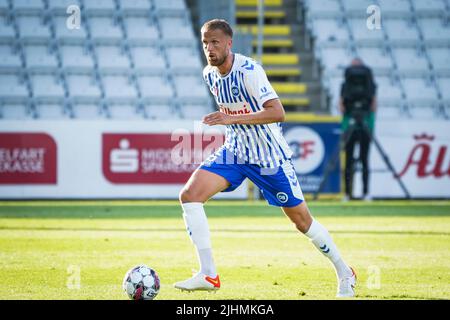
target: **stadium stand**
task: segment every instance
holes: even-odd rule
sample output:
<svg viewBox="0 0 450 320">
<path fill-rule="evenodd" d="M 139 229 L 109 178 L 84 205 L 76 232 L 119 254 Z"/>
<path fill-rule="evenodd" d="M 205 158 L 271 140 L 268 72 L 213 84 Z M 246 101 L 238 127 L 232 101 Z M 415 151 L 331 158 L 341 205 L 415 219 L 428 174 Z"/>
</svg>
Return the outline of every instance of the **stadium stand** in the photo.
<svg viewBox="0 0 450 320">
<path fill-rule="evenodd" d="M 304 7 L 306 26 L 312 37 L 312 46 L 319 64 L 321 82 L 327 93 L 330 112 L 337 114 L 340 89 L 343 79 L 343 71 L 353 57 L 360 57 L 373 69 L 378 88 L 379 109 L 378 116 L 382 118 L 404 117 L 433 118 L 448 118 L 450 79 L 449 69 L 450 49 L 450 1 L 446 0 L 380 0 L 374 1 L 340 0 L 298 0 L 298 5 Z M 374 4 L 380 7 L 382 18 L 382 28 L 371 30 L 365 25 L 368 15 L 366 11 L 367 7 Z"/>
<path fill-rule="evenodd" d="M 138 0 L 134 1 L 120 0 L 0 0 L 0 119 L 52 119 L 59 118 L 88 119 L 111 119 L 180 118 L 187 115 L 211 113 L 211 99 L 202 79 L 202 66 L 200 50 L 194 34 L 190 13 L 184 0 Z M 71 4 L 80 7 L 81 21 L 79 28 L 68 28 L 73 20 L 67 10 Z M 192 113 L 182 110 L 192 106 L 196 109 Z"/>
</svg>

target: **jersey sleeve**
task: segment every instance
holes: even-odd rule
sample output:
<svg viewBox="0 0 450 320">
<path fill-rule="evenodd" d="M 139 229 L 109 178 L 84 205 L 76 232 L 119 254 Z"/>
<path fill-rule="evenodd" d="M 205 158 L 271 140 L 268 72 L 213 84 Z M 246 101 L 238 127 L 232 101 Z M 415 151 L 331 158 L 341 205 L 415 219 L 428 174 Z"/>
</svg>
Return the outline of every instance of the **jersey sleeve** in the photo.
<svg viewBox="0 0 450 320">
<path fill-rule="evenodd" d="M 258 64 L 256 64 L 254 70 L 250 70 L 250 71 L 246 73 L 246 85 L 250 95 L 254 97 L 257 101 L 259 106 L 263 106 L 264 103 L 269 100 L 279 98 L 275 91 L 271 85 L 263 68 Z"/>
</svg>

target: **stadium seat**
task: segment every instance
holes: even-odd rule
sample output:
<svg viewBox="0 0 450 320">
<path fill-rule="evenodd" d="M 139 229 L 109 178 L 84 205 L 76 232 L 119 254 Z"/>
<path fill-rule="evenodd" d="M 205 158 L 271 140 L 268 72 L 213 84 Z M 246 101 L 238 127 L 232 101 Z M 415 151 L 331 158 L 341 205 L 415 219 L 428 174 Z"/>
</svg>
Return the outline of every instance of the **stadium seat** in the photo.
<svg viewBox="0 0 450 320">
<path fill-rule="evenodd" d="M 410 116 L 399 107 L 401 106 L 395 105 L 386 105 L 382 102 L 384 101 L 379 101 L 376 113 L 376 118 L 379 120 L 397 120 L 400 118 L 406 118 Z"/>
<path fill-rule="evenodd" d="M 183 118 L 200 121 L 203 117 L 209 113 L 213 112 L 214 111 L 207 107 L 210 105 L 206 104 L 197 105 L 191 104 L 183 104 L 185 105 L 181 106 L 180 111 L 183 116 Z"/>
<path fill-rule="evenodd" d="M 374 73 L 378 74 L 383 73 L 390 72 L 393 67 L 393 62 L 390 55 L 382 49 L 377 47 L 357 47 L 357 54 L 363 61 L 366 65 L 373 69 Z"/>
<path fill-rule="evenodd" d="M 423 105 L 412 103 L 414 104 L 410 105 L 409 112 L 411 116 L 413 119 L 426 120 L 430 120 L 434 119 L 438 117 L 437 109 L 436 109 L 435 105 L 431 105 L 427 104 Z"/>
<path fill-rule="evenodd" d="M 109 116 L 113 119 L 122 120 L 131 120 L 142 119 L 143 115 L 142 114 L 138 112 L 137 108 L 133 105 L 121 104 L 115 104 L 111 103 L 108 107 L 107 111 Z"/>
<path fill-rule="evenodd" d="M 410 103 L 418 104 L 423 105 L 429 105 L 433 103 L 438 99 L 438 95 L 436 89 L 433 85 L 429 84 L 422 78 L 405 78 L 401 80 L 401 81 L 405 90 L 406 98 Z"/>
<path fill-rule="evenodd" d="M 137 93 L 134 85 L 130 82 L 128 76 L 123 76 L 110 75 L 102 77 L 105 93 L 105 98 L 116 103 L 129 103 L 134 101 L 137 97 Z"/>
<path fill-rule="evenodd" d="M 350 16 L 349 15 L 354 17 L 358 16 L 363 17 L 367 17 L 367 15 L 366 11 L 369 6 L 374 4 L 374 0 L 342 0 L 343 7 L 346 12 L 346 16 Z"/>
<path fill-rule="evenodd" d="M 95 49 L 97 55 L 98 61 L 98 65 L 100 72 L 105 73 L 118 72 L 122 71 L 124 73 L 128 72 L 130 68 L 130 62 L 127 56 L 122 52 L 120 47 L 112 45 L 107 46 L 97 46 Z"/>
<path fill-rule="evenodd" d="M 438 18 L 422 18 L 418 20 L 418 22 L 422 30 L 422 33 L 425 41 L 443 43 L 447 44 L 450 40 L 450 26 L 445 24 L 443 20 Z"/>
<path fill-rule="evenodd" d="M 119 24 L 115 22 L 113 18 L 107 17 L 99 17 L 95 16 L 89 18 L 89 25 L 91 32 L 91 36 L 93 40 L 97 43 L 107 44 L 114 43 L 118 43 L 123 38 L 122 31 Z"/>
<path fill-rule="evenodd" d="M 168 58 L 170 68 L 174 68 L 174 71 L 182 69 L 193 69 L 192 73 L 198 72 L 200 75 L 202 68 L 201 62 L 199 58 L 199 53 L 196 47 L 167 47 L 166 50 Z"/>
<path fill-rule="evenodd" d="M 425 74 L 429 69 L 427 60 L 423 53 L 419 54 L 416 49 L 412 48 L 393 48 L 393 55 L 399 70 L 404 73 L 415 74 Z"/>
<path fill-rule="evenodd" d="M 27 68 L 31 71 L 54 72 L 58 67 L 58 62 L 55 53 L 50 51 L 50 47 L 45 45 L 28 45 L 24 47 L 25 60 Z"/>
<path fill-rule="evenodd" d="M 20 57 L 18 53 L 19 52 L 15 52 L 13 46 L 9 45 L 0 45 L 0 72 L 8 73 L 12 71 L 17 71 L 21 69 L 22 65 Z"/>
<path fill-rule="evenodd" d="M 0 74 L 0 99 L 3 103 L 18 102 L 25 102 L 29 95 L 26 85 L 23 79 L 20 79 L 18 75 L 4 74 Z"/>
<path fill-rule="evenodd" d="M 450 75 L 450 52 L 449 48 L 428 48 L 427 51 L 434 69 L 437 74 L 445 74 Z"/>
<path fill-rule="evenodd" d="M 392 104 L 392 102 L 397 102 L 402 99 L 402 92 L 398 82 L 393 80 L 389 77 L 383 76 L 375 76 L 375 82 L 377 86 L 377 97 L 379 101 L 384 101 L 384 104 Z"/>
<path fill-rule="evenodd" d="M 414 23 L 410 21 L 403 19 L 386 19 L 383 23 L 385 30 L 390 41 L 397 42 L 397 43 L 402 42 L 415 42 L 419 39 L 419 35 L 416 27 Z"/>
<path fill-rule="evenodd" d="M 93 59 L 91 53 L 86 49 L 88 48 L 78 45 L 63 45 L 59 47 L 61 56 L 62 64 L 66 71 L 81 72 L 91 72 L 94 66 Z"/>
<path fill-rule="evenodd" d="M 8 24 L 8 19 L 4 16 L 0 15 L 0 43 L 11 43 L 15 38 L 15 32 L 13 27 L 12 24 Z"/>
<path fill-rule="evenodd" d="M 50 29 L 48 25 L 43 23 L 42 18 L 38 16 L 19 16 L 16 18 L 19 29 L 20 38 L 26 42 L 33 43 L 38 43 L 47 42 L 51 37 Z"/>
<path fill-rule="evenodd" d="M 93 77 L 88 75 L 80 75 L 75 74 L 71 75 L 67 75 L 66 78 L 69 93 L 69 97 L 73 99 L 75 102 L 88 103 L 98 102 L 101 97 L 101 92 L 99 87 L 95 82 Z"/>
<path fill-rule="evenodd" d="M 67 15 L 67 8 L 72 5 L 75 5 L 81 8 L 80 0 L 47 0 L 49 9 L 50 9 L 55 13 L 61 15 Z"/>
<path fill-rule="evenodd" d="M 41 74 L 37 75 L 31 75 L 31 80 L 33 95 L 38 102 L 53 103 L 58 103 L 62 101 L 64 97 L 64 92 L 62 84 L 55 76 L 49 75 L 44 75 Z"/>
<path fill-rule="evenodd" d="M 174 96 L 173 90 L 167 81 L 161 77 L 157 76 L 138 76 L 138 82 L 140 86 L 141 90 L 141 94 L 143 98 L 150 98 L 151 101 L 159 99 L 160 100 L 167 101 Z"/>
<path fill-rule="evenodd" d="M 170 105 L 165 105 L 153 104 L 149 103 L 144 105 L 144 114 L 146 118 L 153 119 L 164 119 L 171 120 L 179 118 L 181 118 L 180 114 Z"/>
<path fill-rule="evenodd" d="M 349 34 L 347 29 L 344 23 L 338 20 L 334 19 L 317 19 L 312 21 L 311 28 L 312 26 L 312 35 L 320 45 L 323 41 L 324 42 L 349 41 Z"/>
<path fill-rule="evenodd" d="M 110 15 L 114 13 L 117 9 L 116 5 L 114 0 L 96 0 L 94 1 L 84 1 L 84 8 L 85 12 L 91 16 L 94 15 Z"/>
<path fill-rule="evenodd" d="M 155 24 L 150 22 L 150 20 L 146 17 L 128 17 L 123 19 L 126 27 L 127 37 L 128 41 L 132 43 L 142 43 L 148 45 L 154 45 L 154 42 L 159 39 L 158 31 Z"/>
<path fill-rule="evenodd" d="M 126 0 L 120 0 L 119 2 L 120 10 L 126 15 L 142 15 L 142 14 L 150 11 L 152 7 L 151 4 L 151 0 L 136 0 L 132 1 Z"/>
<path fill-rule="evenodd" d="M 134 64 L 137 74 L 143 74 L 154 73 L 158 74 L 163 73 L 166 69 L 166 63 L 164 58 L 159 49 L 151 47 L 131 47 L 130 50 L 131 56 L 134 62 Z"/>
<path fill-rule="evenodd" d="M 22 14 L 39 13 L 43 8 L 44 10 L 44 2 L 41 0 L 14 0 L 13 2 L 12 0 L 13 7 L 16 12 Z"/>
<path fill-rule="evenodd" d="M 382 29 L 376 29 L 372 30 L 368 29 L 366 23 L 366 19 L 349 19 L 349 25 L 355 41 L 359 43 L 367 43 L 382 44 L 384 40 L 384 35 Z"/>
<path fill-rule="evenodd" d="M 97 104 L 83 104 L 79 103 L 81 104 L 75 104 L 72 106 L 73 114 L 75 119 L 96 120 L 98 119 L 105 118 L 106 114 L 102 108 Z"/>
<path fill-rule="evenodd" d="M 203 81 L 201 74 L 197 76 L 176 76 L 174 81 L 175 83 L 178 97 L 183 99 L 194 98 L 199 98 L 204 99 L 208 97 L 207 88 Z"/>
<path fill-rule="evenodd" d="M 153 0 L 154 6 L 155 4 L 155 9 L 157 13 L 159 16 L 167 14 L 170 14 L 171 16 L 175 14 L 179 14 L 181 16 L 185 13 L 187 12 L 186 4 L 185 4 L 184 0 Z"/>
<path fill-rule="evenodd" d="M 440 90 L 442 94 L 442 98 L 450 102 L 450 77 L 441 77 L 437 79 L 438 84 L 440 88 Z"/>
<path fill-rule="evenodd" d="M 187 22 L 185 18 L 169 17 L 165 17 L 159 19 L 162 32 L 162 40 L 179 40 L 174 43 L 186 42 L 192 44 L 195 39 L 191 24 Z"/>
<path fill-rule="evenodd" d="M 411 5 L 409 0 L 398 0 L 394 1 L 390 0 L 378 0 L 378 4 L 383 15 L 383 16 L 388 17 L 407 17 L 411 15 Z"/>
<path fill-rule="evenodd" d="M 340 14 L 341 10 L 338 1 L 332 0 L 309 0 L 305 1 L 305 5 L 308 11 L 308 15 L 313 18 L 323 18 L 334 17 Z"/>
<path fill-rule="evenodd" d="M 62 119 L 67 118 L 70 116 L 68 112 L 64 109 L 63 104 L 59 103 L 61 104 L 38 104 L 36 105 L 37 117 L 40 119 Z"/>
<path fill-rule="evenodd" d="M 440 13 L 445 11 L 446 10 L 445 3 L 446 0 L 411 0 L 411 1 L 416 12 L 421 16 L 433 14 L 440 14 Z"/>
<path fill-rule="evenodd" d="M 320 58 L 321 64 L 324 69 L 324 72 L 328 74 L 338 74 L 338 75 L 342 74 L 344 69 L 349 65 L 352 59 L 353 55 L 349 53 L 347 49 L 341 48 L 323 48 L 320 52 Z"/>
<path fill-rule="evenodd" d="M 9 104 L 1 105 L 0 103 L 0 119 L 5 120 L 24 120 L 31 117 L 31 115 L 25 104 Z"/>
<path fill-rule="evenodd" d="M 8 10 L 9 8 L 9 1 L 7 0 L 0 0 L 0 10 Z"/>
</svg>

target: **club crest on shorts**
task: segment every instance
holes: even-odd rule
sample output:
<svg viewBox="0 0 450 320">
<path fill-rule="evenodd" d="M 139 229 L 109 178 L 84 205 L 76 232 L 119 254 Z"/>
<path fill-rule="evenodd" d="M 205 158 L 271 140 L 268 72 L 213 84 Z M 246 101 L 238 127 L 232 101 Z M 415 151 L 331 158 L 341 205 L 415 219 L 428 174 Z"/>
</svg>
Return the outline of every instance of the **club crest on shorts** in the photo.
<svg viewBox="0 0 450 320">
<path fill-rule="evenodd" d="M 276 195 L 277 199 L 282 203 L 286 203 L 288 200 L 288 195 L 286 193 L 282 192 L 278 192 Z"/>
</svg>

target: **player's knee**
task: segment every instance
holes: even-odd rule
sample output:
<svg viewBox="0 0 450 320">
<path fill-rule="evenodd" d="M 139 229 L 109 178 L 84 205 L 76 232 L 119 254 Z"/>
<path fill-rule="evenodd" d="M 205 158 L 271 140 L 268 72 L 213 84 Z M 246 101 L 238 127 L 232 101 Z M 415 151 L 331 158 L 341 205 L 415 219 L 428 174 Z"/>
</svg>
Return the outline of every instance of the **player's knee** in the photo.
<svg viewBox="0 0 450 320">
<path fill-rule="evenodd" d="M 179 195 L 179 199 L 181 203 L 194 202 L 204 202 L 202 201 L 201 200 L 199 194 L 190 188 L 184 188 L 180 191 Z"/>
<path fill-rule="evenodd" d="M 295 222 L 295 226 L 300 232 L 305 233 L 308 231 L 311 224 L 310 222 L 305 220 L 300 220 L 302 221 L 297 221 Z"/>
</svg>

